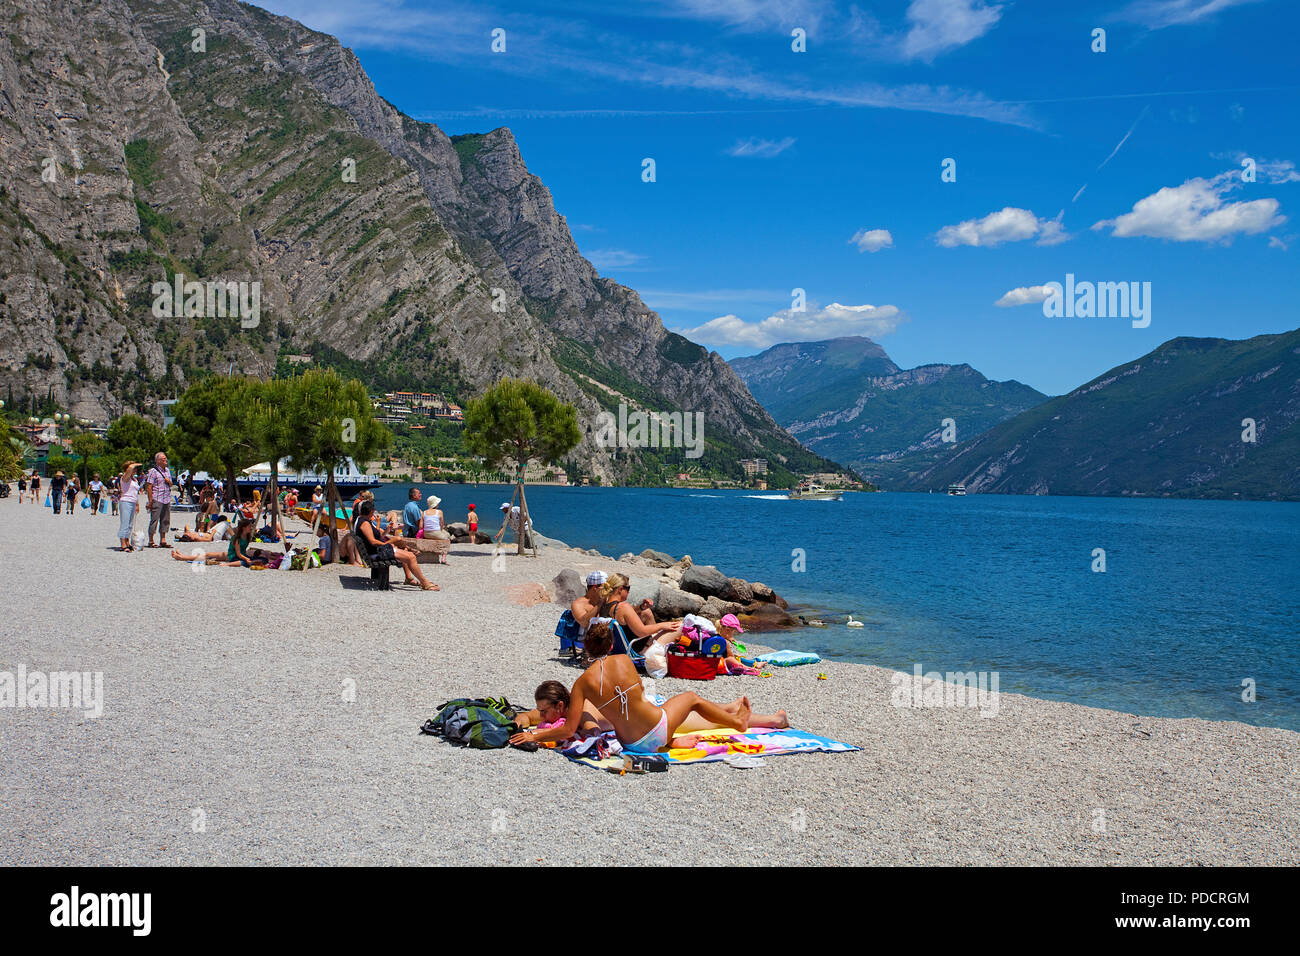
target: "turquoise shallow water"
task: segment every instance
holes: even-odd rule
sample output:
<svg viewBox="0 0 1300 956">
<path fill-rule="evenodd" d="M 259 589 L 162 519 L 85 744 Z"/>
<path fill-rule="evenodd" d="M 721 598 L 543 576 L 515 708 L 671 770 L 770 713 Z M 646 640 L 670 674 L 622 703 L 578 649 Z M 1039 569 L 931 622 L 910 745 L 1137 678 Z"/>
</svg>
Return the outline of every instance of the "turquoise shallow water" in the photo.
<svg viewBox="0 0 1300 956">
<path fill-rule="evenodd" d="M 731 574 L 768 583 L 789 600 L 841 620 L 850 613 L 867 626 L 800 629 L 778 638 L 784 646 L 811 649 L 830 657 L 902 669 L 998 671 L 1001 690 L 1154 716 L 1230 719 L 1300 731 L 1300 505 L 1290 503 L 902 494 L 848 494 L 842 502 L 790 501 L 776 494 L 656 489 L 535 487 L 528 492 L 536 527 L 545 535 L 614 555 L 651 547 L 717 566 Z M 498 506 L 511 495 L 508 486 L 432 486 L 449 520 L 462 520 L 468 503 L 475 502 L 489 532 L 499 527 Z M 385 509 L 405 502 L 405 486 L 387 486 L 379 496 Z M 1095 548 L 1105 549 L 1106 573 L 1091 571 Z M 1241 701 L 1244 679 L 1255 680 L 1256 702 Z M 794 549 L 803 549 L 805 570 L 797 570 Z"/>
</svg>

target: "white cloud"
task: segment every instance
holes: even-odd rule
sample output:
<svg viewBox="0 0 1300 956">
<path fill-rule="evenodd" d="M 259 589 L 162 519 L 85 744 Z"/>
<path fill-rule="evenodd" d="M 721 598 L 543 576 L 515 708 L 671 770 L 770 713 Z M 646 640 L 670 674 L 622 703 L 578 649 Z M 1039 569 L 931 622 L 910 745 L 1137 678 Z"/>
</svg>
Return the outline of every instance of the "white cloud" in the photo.
<svg viewBox="0 0 1300 956">
<path fill-rule="evenodd" d="M 813 84 L 799 79 L 783 69 L 763 69 L 748 60 L 707 48 L 646 40 L 636 33 L 615 31 L 582 17 L 541 14 L 512 14 L 509 55 L 491 58 L 493 69 L 505 69 L 520 78 L 546 82 L 577 77 L 600 84 L 621 84 L 638 88 L 683 89 L 752 100 L 798 105 L 893 109 L 972 117 L 1034 129 L 1038 125 L 1025 104 L 1002 103 L 976 91 L 924 84 L 890 85 L 868 82 Z M 302 0 L 260 0 L 263 7 L 301 20 L 311 27 L 331 33 L 353 48 L 390 50 L 439 62 L 481 69 L 491 29 L 502 24 L 487 8 L 457 0 L 447 0 L 434 11 L 423 10 L 412 0 L 354 0 L 324 4 Z M 735 5 L 721 0 L 701 0 L 694 11 L 681 6 L 658 14 L 635 11 L 627 15 L 720 16 L 739 27 L 783 18 L 779 2 L 742 5 L 738 14 L 725 12 Z M 406 113 L 435 121 L 454 115 L 502 116 L 519 111 L 483 106 L 467 112 L 453 103 L 440 102 L 432 109 L 413 102 L 401 104 Z M 636 114 L 637 110 L 523 110 L 528 115 Z M 808 17 L 810 36 L 818 10 L 829 5 L 810 3 L 794 15 Z M 696 113 L 727 113 L 744 111 L 729 103 Z"/>
<path fill-rule="evenodd" d="M 936 55 L 966 44 L 982 36 L 996 24 L 1001 15 L 1001 6 L 985 6 L 981 0 L 913 0 L 906 13 L 910 28 L 902 42 L 902 53 L 909 58 L 931 59 Z"/>
<path fill-rule="evenodd" d="M 893 239 L 891 233 L 885 229 L 875 229 L 869 230 L 861 229 L 848 242 L 856 244 L 860 252 L 874 252 L 893 246 Z"/>
<path fill-rule="evenodd" d="M 795 137 L 786 137 L 778 141 L 755 138 L 751 138 L 747 140 L 739 140 L 731 147 L 727 151 L 729 155 L 737 157 L 754 157 L 769 158 L 778 155 L 793 146 L 796 141 Z"/>
<path fill-rule="evenodd" d="M 1138 0 L 1116 14 L 1119 19 L 1140 23 L 1153 30 L 1196 22 L 1228 8 L 1255 2 L 1260 0 Z"/>
<path fill-rule="evenodd" d="M 1071 237 L 1064 232 L 1062 223 L 1063 213 L 1051 220 L 1038 218 L 1032 211 L 1015 207 L 1007 207 L 979 219 L 966 220 L 957 224 L 942 227 L 936 235 L 936 244 L 948 248 L 964 245 L 990 247 L 1005 242 L 1023 241 L 1038 236 L 1038 245 L 1054 245 L 1065 241 Z"/>
<path fill-rule="evenodd" d="M 1277 248 L 1286 251 L 1288 248 L 1288 244 L 1281 239 L 1275 236 L 1269 236 L 1268 248 Z"/>
<path fill-rule="evenodd" d="M 1113 237 L 1137 237 L 1142 236 L 1180 241 L 1229 242 L 1236 233 L 1258 234 L 1286 222 L 1286 217 L 1277 215 L 1279 202 L 1271 198 L 1239 202 L 1225 202 L 1225 194 L 1240 184 L 1239 173 L 1229 172 L 1211 179 L 1193 178 L 1176 187 L 1165 187 L 1135 203 L 1131 211 L 1113 219 L 1098 221 L 1091 229 L 1098 230 L 1110 227 Z"/>
<path fill-rule="evenodd" d="M 993 304 L 999 307 L 1012 307 L 1030 304 L 1042 303 L 1053 293 L 1046 285 L 1027 287 L 1018 287 L 1008 291 Z"/>
<path fill-rule="evenodd" d="M 584 254 L 590 263 L 598 269 L 626 268 L 635 265 L 645 259 L 644 255 L 621 249 L 601 249 L 591 251 Z"/>
<path fill-rule="evenodd" d="M 813 341 L 851 335 L 862 335 L 875 339 L 894 331 L 907 317 L 894 305 L 875 306 L 871 305 L 849 306 L 833 303 L 824 308 L 798 312 L 786 309 L 757 322 L 747 322 L 733 314 L 724 315 L 691 329 L 677 329 L 679 333 L 696 342 L 721 346 L 730 345 L 766 348 L 779 343 L 797 341 Z"/>
</svg>

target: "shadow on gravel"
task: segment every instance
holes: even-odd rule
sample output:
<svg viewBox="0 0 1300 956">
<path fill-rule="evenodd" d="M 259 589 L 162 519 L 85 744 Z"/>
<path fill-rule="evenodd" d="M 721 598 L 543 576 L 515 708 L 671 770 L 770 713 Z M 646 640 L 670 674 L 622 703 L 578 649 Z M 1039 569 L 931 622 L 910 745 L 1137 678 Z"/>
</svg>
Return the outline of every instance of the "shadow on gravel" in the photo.
<svg viewBox="0 0 1300 956">
<path fill-rule="evenodd" d="M 339 579 L 341 585 L 345 590 L 362 591 L 371 591 L 376 590 L 368 577 L 364 577 L 353 575 L 340 574 Z"/>
</svg>

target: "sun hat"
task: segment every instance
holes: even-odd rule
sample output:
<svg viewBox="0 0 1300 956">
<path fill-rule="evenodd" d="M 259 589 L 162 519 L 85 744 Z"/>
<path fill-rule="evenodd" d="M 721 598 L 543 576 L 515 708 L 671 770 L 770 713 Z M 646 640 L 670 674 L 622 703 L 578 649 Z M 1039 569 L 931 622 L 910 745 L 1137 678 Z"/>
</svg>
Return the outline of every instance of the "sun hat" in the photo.
<svg viewBox="0 0 1300 956">
<path fill-rule="evenodd" d="M 510 510 L 511 505 L 507 502 L 503 502 L 500 506 L 500 510 L 506 511 Z"/>
<path fill-rule="evenodd" d="M 586 577 L 585 581 L 587 588 L 602 586 L 606 581 L 608 576 L 605 572 L 597 570 L 589 573 Z"/>
<path fill-rule="evenodd" d="M 429 495 L 426 499 L 429 508 L 437 508 L 440 504 L 442 499 L 438 496 L 434 495 Z"/>
<path fill-rule="evenodd" d="M 474 510 L 475 508 L 475 504 L 471 502 L 468 506 L 469 510 Z"/>
<path fill-rule="evenodd" d="M 719 625 L 733 629 L 740 633 L 744 633 L 744 630 L 735 614 L 727 614 L 721 618 Z"/>
</svg>

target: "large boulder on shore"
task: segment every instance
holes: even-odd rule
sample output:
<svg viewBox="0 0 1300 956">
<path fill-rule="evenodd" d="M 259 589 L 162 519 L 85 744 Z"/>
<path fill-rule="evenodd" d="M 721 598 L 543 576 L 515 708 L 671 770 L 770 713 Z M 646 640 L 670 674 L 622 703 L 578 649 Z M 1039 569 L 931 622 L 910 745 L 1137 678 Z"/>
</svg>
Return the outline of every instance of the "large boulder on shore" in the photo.
<svg viewBox="0 0 1300 956">
<path fill-rule="evenodd" d="M 454 538 L 467 537 L 469 533 L 469 525 L 465 522 L 452 522 L 445 525 L 445 530 Z"/>
<path fill-rule="evenodd" d="M 492 543 L 492 535 L 480 530 L 476 534 L 474 541 L 474 543 L 481 544 L 488 544 Z"/>
<path fill-rule="evenodd" d="M 774 603 L 768 602 L 754 602 L 738 616 L 744 630 L 759 632 L 781 630 L 798 626 L 798 620 Z"/>
<path fill-rule="evenodd" d="M 638 576 L 631 580 L 628 601 L 635 609 L 643 600 L 648 598 L 657 604 L 660 590 L 660 582 L 656 579 Z"/>
<path fill-rule="evenodd" d="M 660 587 L 654 610 L 656 620 L 661 621 L 678 619 L 687 614 L 698 613 L 703 603 L 703 599 L 696 595 L 665 584 Z"/>
<path fill-rule="evenodd" d="M 756 601 L 773 603 L 783 609 L 788 608 L 788 602 L 775 593 L 774 590 L 761 582 L 750 582 L 750 588 L 753 594 L 753 600 Z"/>
<path fill-rule="evenodd" d="M 728 578 L 724 587 L 718 597 L 727 602 L 732 602 L 747 606 L 756 600 L 752 587 L 747 581 L 737 578 Z"/>
<path fill-rule="evenodd" d="M 714 566 L 702 565 L 693 565 L 684 571 L 681 580 L 681 589 L 706 597 L 720 595 L 727 584 L 727 577 Z"/>
<path fill-rule="evenodd" d="M 725 601 L 717 597 L 711 597 L 704 601 L 698 614 L 716 623 L 723 617 L 728 614 L 740 615 L 746 611 L 746 605 L 735 602 Z"/>
<path fill-rule="evenodd" d="M 640 553 L 640 557 L 644 560 L 647 565 L 657 568 L 668 568 L 675 564 L 675 559 L 671 556 L 664 552 L 651 549 L 645 549 Z"/>
<path fill-rule="evenodd" d="M 575 569 L 565 568 L 558 573 L 552 580 L 552 589 L 555 595 L 554 603 L 560 604 L 566 607 L 585 593 L 586 589 L 583 579 Z"/>
</svg>

